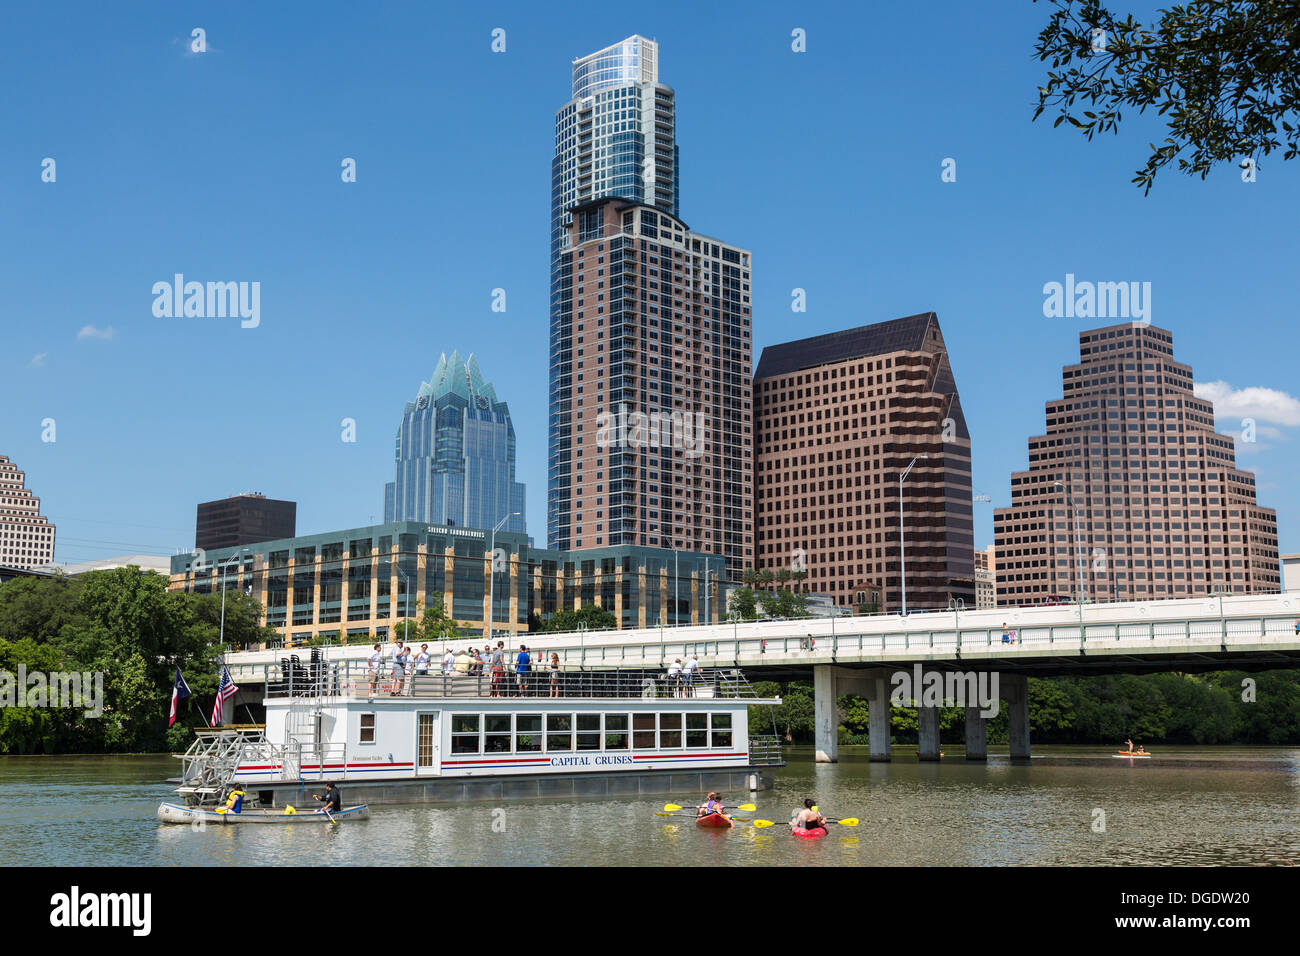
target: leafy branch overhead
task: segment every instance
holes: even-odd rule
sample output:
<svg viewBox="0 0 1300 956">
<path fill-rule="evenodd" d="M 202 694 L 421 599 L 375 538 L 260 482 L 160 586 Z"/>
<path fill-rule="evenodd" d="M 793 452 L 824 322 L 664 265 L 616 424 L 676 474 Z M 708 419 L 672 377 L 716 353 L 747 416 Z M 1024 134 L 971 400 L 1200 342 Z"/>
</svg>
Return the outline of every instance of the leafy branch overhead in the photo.
<svg viewBox="0 0 1300 956">
<path fill-rule="evenodd" d="M 1129 15 L 1117 17 L 1098 0 L 1050 0 L 1057 8 L 1039 36 L 1036 52 L 1041 61 L 1050 62 L 1047 85 L 1040 87 L 1035 120 L 1049 108 L 1059 111 L 1054 126 L 1067 122 L 1091 139 L 1099 132 L 1117 133 L 1124 109 L 1153 110 L 1165 119 L 1168 135 L 1161 145 L 1150 143 L 1151 155 L 1132 181 L 1149 193 L 1159 170 L 1176 160 L 1180 171 L 1205 178 L 1216 163 L 1235 161 L 1244 168 L 1257 166 L 1259 158 L 1284 147 L 1283 159 L 1293 159 L 1300 150 L 1300 0 L 1193 0 L 1161 11 L 1158 23 L 1142 24 Z"/>
</svg>

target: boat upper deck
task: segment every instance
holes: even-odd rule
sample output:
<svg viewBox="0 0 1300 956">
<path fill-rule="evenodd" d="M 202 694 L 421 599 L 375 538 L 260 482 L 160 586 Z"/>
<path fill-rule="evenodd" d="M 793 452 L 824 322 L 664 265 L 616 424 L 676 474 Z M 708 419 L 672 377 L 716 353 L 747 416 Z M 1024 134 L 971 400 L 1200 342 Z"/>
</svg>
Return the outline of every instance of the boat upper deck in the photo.
<svg viewBox="0 0 1300 956">
<path fill-rule="evenodd" d="M 509 670 L 492 674 L 490 667 L 465 671 L 419 670 L 411 665 L 398 671 L 387 661 L 383 670 L 371 670 L 366 662 L 309 660 L 286 657 L 278 664 L 265 665 L 266 700 L 293 698 L 340 698 L 373 701 L 388 698 L 462 699 L 501 698 L 641 699 L 680 700 L 707 699 L 744 699 L 753 703 L 777 703 L 778 699 L 761 699 L 741 670 L 733 668 L 700 668 L 689 674 L 670 674 L 664 670 L 626 669 L 602 670 L 546 667 L 524 671 Z"/>
</svg>

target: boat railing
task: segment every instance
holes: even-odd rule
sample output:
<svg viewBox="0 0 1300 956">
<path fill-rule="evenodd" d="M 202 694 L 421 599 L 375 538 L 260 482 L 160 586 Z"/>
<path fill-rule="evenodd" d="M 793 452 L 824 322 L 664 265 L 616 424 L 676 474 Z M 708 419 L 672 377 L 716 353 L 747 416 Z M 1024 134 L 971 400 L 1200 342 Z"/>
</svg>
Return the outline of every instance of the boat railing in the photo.
<svg viewBox="0 0 1300 956">
<path fill-rule="evenodd" d="M 753 766 L 780 766 L 784 764 L 782 757 L 780 738 L 774 735 L 750 735 L 748 743 L 749 763 Z"/>
<path fill-rule="evenodd" d="M 452 698 L 539 697 L 594 698 L 755 698 L 759 697 L 741 670 L 734 668 L 700 668 L 692 674 L 671 674 L 659 669 L 595 669 L 567 667 L 554 671 L 544 667 L 523 672 L 509 670 L 493 674 L 487 666 L 472 672 L 432 670 L 419 671 L 409 667 L 400 671 L 387 664 L 383 671 L 370 670 L 366 661 L 345 660 L 336 662 L 301 665 L 264 664 L 267 698 L 304 697 L 341 697 L 357 699 L 392 697 Z"/>
</svg>

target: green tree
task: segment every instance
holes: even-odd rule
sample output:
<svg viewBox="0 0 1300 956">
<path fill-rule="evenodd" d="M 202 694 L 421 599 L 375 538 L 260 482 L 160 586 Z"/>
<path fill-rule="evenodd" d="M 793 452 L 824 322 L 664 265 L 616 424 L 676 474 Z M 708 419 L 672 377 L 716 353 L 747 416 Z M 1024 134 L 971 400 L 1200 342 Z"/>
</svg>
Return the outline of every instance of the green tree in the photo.
<svg viewBox="0 0 1300 956">
<path fill-rule="evenodd" d="M 1259 158 L 1284 147 L 1283 159 L 1294 159 L 1300 146 L 1300 0 L 1193 0 L 1161 9 L 1158 22 L 1143 24 L 1130 15 L 1114 15 L 1101 0 L 1051 0 L 1056 8 L 1039 36 L 1036 51 L 1040 61 L 1050 62 L 1046 85 L 1040 87 L 1035 120 L 1049 107 L 1057 111 L 1056 126 L 1068 122 L 1091 140 L 1096 133 L 1118 133 L 1123 109 L 1153 110 L 1164 119 L 1168 135 L 1160 146 L 1151 143 L 1151 154 L 1132 180 L 1149 192 L 1158 171 L 1176 159 L 1180 171 L 1205 178 L 1215 165 L 1227 161 L 1257 163 Z"/>
<path fill-rule="evenodd" d="M 588 604 L 577 610 L 565 609 L 556 612 L 546 624 L 543 630 L 547 632 L 562 632 L 579 630 L 582 624 L 588 630 L 602 630 L 617 629 L 618 621 L 613 613 L 594 604 Z"/>
<path fill-rule="evenodd" d="M 753 621 L 757 619 L 758 613 L 755 593 L 751 587 L 747 586 L 730 591 L 730 613 L 738 614 L 741 621 Z"/>
<path fill-rule="evenodd" d="M 418 626 L 414 631 L 414 639 L 406 643 L 433 642 L 443 642 L 461 637 L 461 626 L 447 615 L 443 600 L 440 596 L 432 596 L 425 607 Z"/>
</svg>

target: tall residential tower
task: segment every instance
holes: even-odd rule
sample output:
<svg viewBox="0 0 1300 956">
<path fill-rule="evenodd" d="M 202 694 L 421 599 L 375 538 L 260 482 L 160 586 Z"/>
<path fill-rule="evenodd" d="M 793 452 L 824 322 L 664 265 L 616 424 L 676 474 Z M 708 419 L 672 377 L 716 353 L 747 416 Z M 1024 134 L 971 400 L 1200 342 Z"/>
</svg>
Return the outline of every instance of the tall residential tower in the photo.
<svg viewBox="0 0 1300 956">
<path fill-rule="evenodd" d="M 727 577 L 734 582 L 752 562 L 751 264 L 749 251 L 691 231 L 677 215 L 678 187 L 673 92 L 657 82 L 657 48 L 652 42 L 636 36 L 574 62 L 572 99 L 557 113 L 553 181 L 548 539 L 551 548 L 575 551 L 627 544 L 725 556 Z"/>
</svg>

